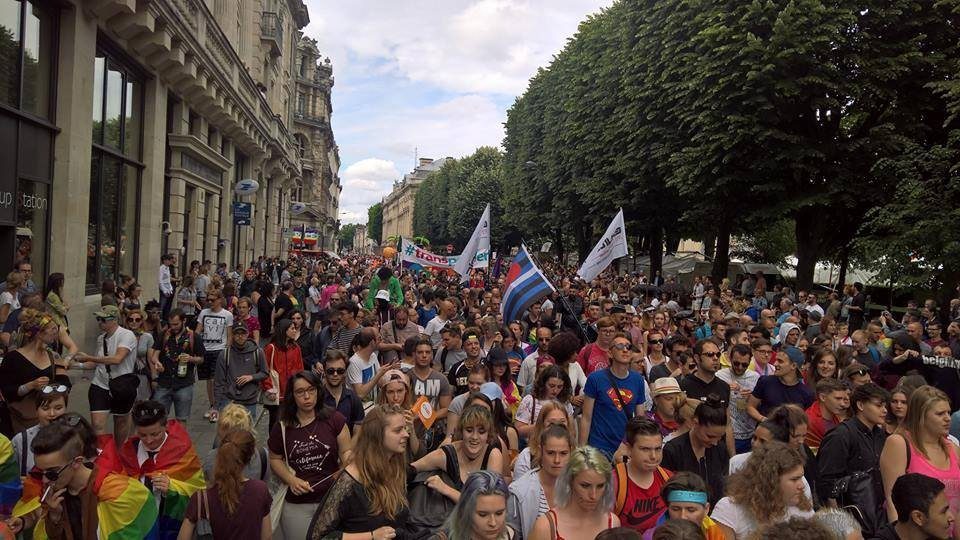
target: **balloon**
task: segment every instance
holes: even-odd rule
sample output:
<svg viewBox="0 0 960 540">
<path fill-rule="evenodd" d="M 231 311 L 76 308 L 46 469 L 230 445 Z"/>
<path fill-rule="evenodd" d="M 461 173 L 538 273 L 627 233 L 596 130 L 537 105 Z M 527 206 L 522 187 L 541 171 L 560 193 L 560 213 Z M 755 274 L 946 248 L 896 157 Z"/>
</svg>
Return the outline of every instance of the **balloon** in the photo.
<svg viewBox="0 0 960 540">
<path fill-rule="evenodd" d="M 383 251 L 383 256 L 386 258 L 390 259 L 394 257 L 397 253 L 397 250 L 393 247 L 387 246 L 389 247 L 384 248 Z"/>
</svg>

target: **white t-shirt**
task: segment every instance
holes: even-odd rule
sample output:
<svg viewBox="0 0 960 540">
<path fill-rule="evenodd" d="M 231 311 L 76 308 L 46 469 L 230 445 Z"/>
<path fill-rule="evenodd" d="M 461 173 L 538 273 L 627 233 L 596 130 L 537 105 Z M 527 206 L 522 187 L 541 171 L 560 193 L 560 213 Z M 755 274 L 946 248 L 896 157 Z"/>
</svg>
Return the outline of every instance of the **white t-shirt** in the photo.
<svg viewBox="0 0 960 540">
<path fill-rule="evenodd" d="M 430 320 L 422 332 L 428 336 L 434 349 L 439 348 L 442 341 L 442 329 L 449 321 L 445 319 L 442 319 L 438 316 L 436 316 Z"/>
<path fill-rule="evenodd" d="M 19 300 L 18 295 L 12 293 L 8 291 L 3 291 L 0 295 L 0 306 L 10 304 L 10 312 L 21 308 Z"/>
<path fill-rule="evenodd" d="M 544 400 L 536 399 L 529 393 L 521 401 L 516 412 L 515 419 L 529 425 L 534 425 L 543 405 Z M 564 405 L 567 412 L 572 418 L 574 412 L 572 405 L 568 402 Z"/>
<path fill-rule="evenodd" d="M 751 513 L 743 507 L 734 502 L 730 497 L 724 497 L 716 503 L 710 517 L 715 521 L 733 529 L 736 540 L 744 540 L 757 530 L 758 526 Z M 812 510 L 802 510 L 796 507 L 788 507 L 786 513 L 778 522 L 785 521 L 793 517 L 809 518 L 815 514 Z"/>
<path fill-rule="evenodd" d="M 363 384 L 370 382 L 380 367 L 378 356 L 376 352 L 372 352 L 368 360 L 364 360 L 356 354 L 350 357 L 346 373 L 346 380 L 349 385 Z M 377 389 L 375 388 L 368 394 L 364 401 L 375 399 Z"/>
<path fill-rule="evenodd" d="M 128 351 L 123 361 L 119 364 L 111 365 L 109 373 L 105 364 L 97 364 L 91 383 L 105 390 L 109 390 L 109 382 L 110 378 L 135 372 L 137 356 L 137 336 L 130 330 L 119 326 L 111 337 L 106 338 L 104 333 L 97 336 L 95 356 L 113 356 L 119 348 L 124 348 Z M 106 339 L 106 355 L 103 347 L 104 339 Z"/>
<path fill-rule="evenodd" d="M 202 310 L 197 320 L 202 326 L 202 338 L 205 350 L 209 352 L 216 351 L 221 351 L 225 349 L 227 345 L 228 337 L 227 328 L 233 327 L 234 321 L 233 313 L 225 309 L 215 312 L 208 308 Z"/>
<path fill-rule="evenodd" d="M 745 453 L 736 455 L 731 457 L 729 461 L 729 474 L 731 475 L 742 469 L 745 465 L 747 461 L 752 454 L 752 452 L 747 452 Z M 808 499 L 812 501 L 812 493 L 811 488 L 805 476 L 803 479 L 804 485 L 804 491 Z"/>
</svg>

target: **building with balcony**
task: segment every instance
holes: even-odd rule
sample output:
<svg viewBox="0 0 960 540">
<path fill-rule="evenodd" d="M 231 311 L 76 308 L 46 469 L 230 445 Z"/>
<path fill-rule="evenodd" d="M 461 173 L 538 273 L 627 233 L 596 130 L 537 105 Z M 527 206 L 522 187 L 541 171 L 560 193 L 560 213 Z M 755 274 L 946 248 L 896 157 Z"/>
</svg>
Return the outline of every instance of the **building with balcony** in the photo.
<svg viewBox="0 0 960 540">
<path fill-rule="evenodd" d="M 314 114 L 325 119 L 325 127 L 306 129 L 295 117 L 301 62 L 319 61 L 319 52 L 304 60 L 301 29 L 310 21 L 303 0 L 12 0 L 0 12 L 0 116 L 0 250 L 4 275 L 17 259 L 30 258 L 38 284 L 51 271 L 65 275 L 64 296 L 71 305 L 71 332 L 83 348 L 97 330 L 91 313 L 99 307 L 101 283 L 132 275 L 144 286 L 143 301 L 158 297 L 158 269 L 161 253 L 175 253 L 180 276 L 194 259 L 247 265 L 261 255 L 285 257 L 290 246 L 282 232 L 293 224 L 290 203 L 303 199 L 313 203 L 309 223 L 325 232 L 324 246 L 333 246 L 339 193 L 338 156 L 329 123 L 329 89 L 333 79 L 329 61 L 305 66 L 322 104 Z M 238 196 L 233 187 L 242 179 L 255 179 L 260 187 L 255 193 Z M 246 203 L 250 224 L 234 225 L 233 203 Z"/>
<path fill-rule="evenodd" d="M 412 172 L 407 174 L 400 180 L 394 183 L 392 191 L 382 200 L 383 210 L 383 228 L 381 244 L 386 244 L 389 237 L 400 236 L 412 238 L 413 234 L 413 213 L 416 194 L 420 185 L 429 175 L 438 170 L 452 157 L 448 157 L 437 160 L 430 158 L 420 158 L 416 167 Z"/>
</svg>

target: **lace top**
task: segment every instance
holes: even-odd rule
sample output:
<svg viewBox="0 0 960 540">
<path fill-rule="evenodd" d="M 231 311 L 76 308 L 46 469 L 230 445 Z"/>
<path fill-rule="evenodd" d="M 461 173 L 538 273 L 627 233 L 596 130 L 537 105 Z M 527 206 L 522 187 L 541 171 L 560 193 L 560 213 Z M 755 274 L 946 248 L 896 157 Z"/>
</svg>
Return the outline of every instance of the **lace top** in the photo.
<svg viewBox="0 0 960 540">
<path fill-rule="evenodd" d="M 408 516 L 408 508 L 403 508 L 395 520 L 389 520 L 383 515 L 370 515 L 369 499 L 363 486 L 344 469 L 330 489 L 313 519 L 309 531 L 308 540 L 340 540 L 344 533 L 360 533 L 372 531 L 384 526 L 390 526 L 397 530 L 397 538 L 405 538 L 404 529 Z"/>
</svg>

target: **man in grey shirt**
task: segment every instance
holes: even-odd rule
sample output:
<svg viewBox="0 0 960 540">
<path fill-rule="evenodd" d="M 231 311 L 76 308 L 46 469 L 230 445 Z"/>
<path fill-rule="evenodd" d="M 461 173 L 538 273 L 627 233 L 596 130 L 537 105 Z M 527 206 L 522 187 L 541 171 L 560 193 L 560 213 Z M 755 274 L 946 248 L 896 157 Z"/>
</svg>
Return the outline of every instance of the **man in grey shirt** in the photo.
<svg viewBox="0 0 960 540">
<path fill-rule="evenodd" d="M 442 329 L 442 347 L 437 350 L 434 360 L 434 366 L 445 373 L 448 373 L 452 366 L 465 359 L 467 355 L 462 348 L 462 337 L 459 329 L 451 325 L 448 325 Z"/>
</svg>

